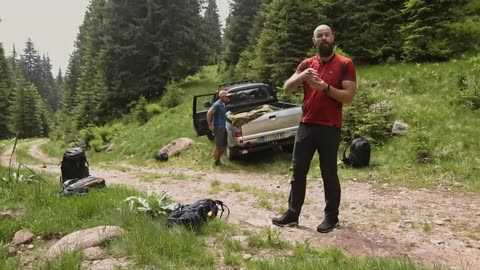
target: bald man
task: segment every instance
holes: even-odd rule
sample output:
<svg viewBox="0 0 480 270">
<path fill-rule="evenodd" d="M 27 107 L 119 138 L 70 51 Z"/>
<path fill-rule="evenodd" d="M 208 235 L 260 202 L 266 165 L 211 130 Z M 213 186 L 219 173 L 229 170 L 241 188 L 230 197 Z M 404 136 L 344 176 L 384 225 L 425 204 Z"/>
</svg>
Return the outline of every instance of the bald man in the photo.
<svg viewBox="0 0 480 270">
<path fill-rule="evenodd" d="M 213 153 L 214 159 L 214 165 L 217 166 L 222 165 L 220 159 L 227 145 L 226 115 L 226 111 L 225 104 L 228 102 L 230 94 L 225 90 L 221 90 L 218 94 L 219 98 L 210 108 L 207 113 L 207 120 L 208 126 L 210 130 L 214 134 L 215 148 Z"/>
<path fill-rule="evenodd" d="M 334 52 L 334 35 L 331 28 L 327 25 L 320 25 L 314 30 L 312 40 L 318 51 L 317 55 L 301 62 L 298 66 L 295 73 L 284 83 L 284 91 L 289 94 L 301 88 L 304 94 L 303 113 L 295 141 L 293 156 L 293 173 L 288 203 L 288 211 L 280 217 L 271 219 L 274 225 L 281 226 L 297 226 L 302 207 L 305 199 L 306 187 L 306 177 L 315 151 L 319 153 L 321 174 L 324 186 L 324 192 L 326 205 L 324 209 L 324 219 L 317 228 L 317 232 L 324 233 L 332 231 L 337 225 L 339 221 L 338 217 L 341 193 L 341 189 L 337 171 L 337 154 L 341 136 L 342 114 L 342 105 L 353 102 L 356 88 L 356 73 L 353 61 Z"/>
</svg>

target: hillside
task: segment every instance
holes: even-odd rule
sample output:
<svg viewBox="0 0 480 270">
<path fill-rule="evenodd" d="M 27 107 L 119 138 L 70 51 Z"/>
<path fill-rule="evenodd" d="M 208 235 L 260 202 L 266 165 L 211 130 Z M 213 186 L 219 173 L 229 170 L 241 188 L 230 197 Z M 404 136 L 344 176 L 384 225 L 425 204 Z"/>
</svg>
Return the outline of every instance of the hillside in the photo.
<svg viewBox="0 0 480 270">
<path fill-rule="evenodd" d="M 396 64 L 362 67 L 358 67 L 358 77 L 357 104 L 362 102 L 363 94 L 368 93 L 369 98 L 378 103 L 387 102 L 392 109 L 389 126 L 382 140 L 374 142 L 371 166 L 360 170 L 340 169 L 341 178 L 345 180 L 354 178 L 358 180 L 397 184 L 404 186 L 445 188 L 466 191 L 480 191 L 480 160 L 477 155 L 480 151 L 480 143 L 478 136 L 480 130 L 478 78 L 474 75 L 480 71 L 480 57 L 466 57 L 461 59 L 443 63 L 421 64 Z M 204 137 L 196 138 L 193 130 L 192 117 L 192 96 L 215 91 L 221 78 L 212 66 L 197 75 L 177 84 L 181 101 L 177 107 L 168 108 L 160 102 L 153 104 L 159 108 L 146 123 L 140 124 L 130 116 L 104 128 L 97 129 L 93 128 L 85 136 L 96 136 L 104 148 L 109 144 L 115 144 L 115 151 L 109 153 L 89 151 L 92 160 L 103 161 L 123 159 L 133 163 L 152 166 L 169 166 L 154 160 L 154 154 L 163 146 L 172 140 L 181 137 L 189 137 L 199 142 L 193 149 L 173 158 L 168 164 L 189 168 L 211 168 L 211 158 L 212 144 Z M 271 152 L 248 155 L 239 161 L 227 162 L 230 170 L 238 170 L 261 171 L 280 174 L 289 174 L 291 155 L 277 151 L 272 156 Z M 402 120 L 409 126 L 409 130 L 404 136 L 391 136 L 389 133 L 394 120 Z M 311 165 L 310 176 L 319 178 L 318 158 L 314 158 Z M 362 131 L 363 127 L 357 127 L 356 131 L 367 138 L 376 131 Z M 355 106 L 346 109 L 357 110 Z M 469 103 L 474 109 L 469 109 Z M 57 150 L 56 155 L 62 155 Z"/>
<path fill-rule="evenodd" d="M 359 90 L 367 92 L 379 102 L 385 100 L 392 104 L 394 119 L 401 119 L 410 125 L 409 133 L 399 137 L 390 137 L 373 147 L 372 166 L 359 170 L 340 167 L 339 171 L 343 187 L 340 227 L 327 236 L 319 235 L 313 228 L 318 224 L 324 203 L 318 161 L 312 162 L 306 205 L 299 229 L 278 229 L 269 227 L 270 218 L 284 211 L 289 184 L 291 155 L 277 150 L 247 156 L 237 161 L 227 161 L 224 168 L 214 167 L 211 156 L 213 145 L 208 139 L 195 137 L 191 122 L 191 97 L 196 94 L 212 92 L 219 79 L 213 67 L 206 68 L 203 72 L 177 84 L 182 93 L 180 105 L 168 109 L 163 100 L 145 105 L 151 116 L 146 123 L 140 124 L 133 115 L 126 115 L 121 119 L 104 127 L 95 127 L 79 132 L 82 138 L 88 137 L 98 148 L 92 147 L 88 152 L 92 174 L 105 178 L 111 187 L 104 194 L 93 193 L 88 205 L 95 205 L 94 200 L 108 200 L 108 206 L 135 192 L 116 189 L 126 185 L 146 194 L 157 193 L 165 189 L 176 202 L 188 203 L 200 198 L 211 197 L 223 200 L 233 210 L 228 224 L 233 224 L 235 229 L 208 227 L 206 234 L 194 237 L 195 241 L 206 241 L 209 253 L 227 249 L 218 260 L 204 258 L 199 255 L 180 261 L 167 256 L 166 260 L 180 267 L 233 268 L 243 265 L 249 269 L 266 269 L 260 267 L 267 265 L 278 268 L 284 258 L 296 266 L 307 264 L 307 269 L 316 269 L 317 263 L 327 264 L 326 269 L 343 265 L 364 265 L 368 269 L 379 263 L 367 257 L 366 261 L 357 257 L 366 255 L 376 258 L 404 256 L 428 267 L 439 265 L 454 268 L 474 269 L 480 260 L 478 241 L 480 237 L 478 183 L 479 159 L 475 156 L 480 149 L 478 140 L 479 128 L 478 110 L 470 110 L 456 102 L 460 82 L 464 84 L 464 91 L 474 90 L 476 79 L 473 75 L 479 70 L 477 58 L 471 58 L 440 64 L 359 67 Z M 20 141 L 15 158 L 41 174 L 51 182 L 56 182 L 59 173 L 58 162 L 65 147 L 59 142 L 31 141 Z M 108 252 L 114 257 L 127 255 L 144 259 L 136 265 L 160 265 L 164 262 L 146 258 L 149 249 L 164 251 L 164 246 L 133 241 L 138 252 L 128 248 L 131 242 L 114 241 Z M 195 146 L 164 163 L 157 162 L 153 157 L 156 151 L 171 140 L 180 137 L 191 137 L 197 142 Z M 57 230 L 71 231 L 81 224 L 102 224 L 111 219 L 108 209 L 85 208 L 79 198 L 70 203 L 78 203 L 79 211 L 87 211 L 82 219 L 58 226 Z M 6 231 L 2 232 L 2 239 L 8 239 L 18 228 L 41 230 L 38 224 L 49 223 L 39 214 L 32 217 L 26 216 L 19 217 L 21 222 L 7 222 Z M 35 207 L 28 203 L 30 196 L 23 198 L 14 197 L 15 192 L 5 192 L 3 199 L 7 208 L 15 206 Z M 56 201 L 40 199 L 38 211 L 54 212 L 60 217 L 62 209 L 55 209 Z M 138 233 L 146 233 L 146 228 L 131 225 L 126 219 L 113 221 L 128 228 L 128 239 Z M 417 269 L 406 263 L 382 262 L 383 269 Z M 2 146 L 2 166 L 8 166 L 11 141 Z M 38 191 L 44 196 L 55 191 L 53 185 L 34 191 L 33 200 L 39 200 Z M 331 250 L 323 250 L 321 256 L 310 248 L 338 248 L 347 254 L 346 258 Z M 424 160 L 417 160 L 417 152 L 427 150 Z M 19 186 L 23 195 L 33 185 Z M 96 211 L 107 211 L 107 217 L 101 219 Z M 293 248 L 284 243 L 304 243 Z M 37 218 L 35 226 L 30 225 L 29 218 Z M 38 242 L 42 249 L 49 243 Z M 216 230 L 220 230 L 226 237 L 221 237 Z M 112 151 L 104 151 L 109 145 Z"/>
</svg>

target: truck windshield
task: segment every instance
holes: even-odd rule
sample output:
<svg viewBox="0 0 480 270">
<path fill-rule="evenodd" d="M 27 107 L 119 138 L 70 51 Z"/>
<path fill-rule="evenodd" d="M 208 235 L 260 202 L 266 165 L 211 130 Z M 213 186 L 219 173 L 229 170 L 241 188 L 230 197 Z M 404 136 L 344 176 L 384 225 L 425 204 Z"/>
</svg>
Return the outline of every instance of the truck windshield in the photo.
<svg viewBox="0 0 480 270">
<path fill-rule="evenodd" d="M 234 106 L 255 103 L 260 102 L 264 102 L 270 100 L 274 98 L 271 93 L 267 87 L 259 87 L 255 88 L 252 88 L 244 89 L 234 92 L 231 93 L 229 105 Z"/>
</svg>

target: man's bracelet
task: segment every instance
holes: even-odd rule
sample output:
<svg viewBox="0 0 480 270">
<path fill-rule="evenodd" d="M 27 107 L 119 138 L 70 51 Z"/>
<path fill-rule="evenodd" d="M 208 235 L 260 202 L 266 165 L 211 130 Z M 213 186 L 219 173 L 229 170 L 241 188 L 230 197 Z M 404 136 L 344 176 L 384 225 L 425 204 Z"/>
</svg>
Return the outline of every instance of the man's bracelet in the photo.
<svg viewBox="0 0 480 270">
<path fill-rule="evenodd" d="M 330 86 L 328 83 L 327 86 L 324 90 L 325 93 L 328 94 L 329 94 L 330 90 Z"/>
</svg>

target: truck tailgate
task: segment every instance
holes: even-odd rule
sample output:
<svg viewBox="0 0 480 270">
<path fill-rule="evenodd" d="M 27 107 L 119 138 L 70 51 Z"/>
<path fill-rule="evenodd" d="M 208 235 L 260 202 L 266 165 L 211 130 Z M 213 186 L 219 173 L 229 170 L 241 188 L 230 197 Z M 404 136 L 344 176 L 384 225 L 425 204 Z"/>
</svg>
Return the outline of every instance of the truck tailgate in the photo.
<svg viewBox="0 0 480 270">
<path fill-rule="evenodd" d="M 301 118 L 302 110 L 301 106 L 295 106 L 297 107 L 288 108 L 264 114 L 254 120 L 242 125 L 242 135 L 243 139 L 248 139 L 260 136 L 266 136 L 290 129 L 297 129 Z"/>
</svg>

